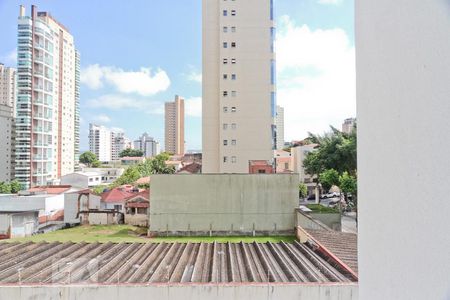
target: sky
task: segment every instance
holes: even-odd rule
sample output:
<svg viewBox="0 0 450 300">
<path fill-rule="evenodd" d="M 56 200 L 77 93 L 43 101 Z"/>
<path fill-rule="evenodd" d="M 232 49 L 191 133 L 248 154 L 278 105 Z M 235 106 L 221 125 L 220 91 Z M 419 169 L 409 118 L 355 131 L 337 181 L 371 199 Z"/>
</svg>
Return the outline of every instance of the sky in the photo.
<svg viewBox="0 0 450 300">
<path fill-rule="evenodd" d="M 81 93 L 80 102 L 81 128 L 81 151 L 88 150 L 88 133 L 89 123 L 99 124 L 118 131 L 123 131 L 132 141 L 145 132 L 156 138 L 164 148 L 164 102 L 173 100 L 176 94 L 186 98 L 186 117 L 185 136 L 187 149 L 201 149 L 201 47 L 201 0 L 135 0 L 131 1 L 115 0 L 38 0 L 32 1 L 0 0 L 0 61 L 9 66 L 16 67 L 17 29 L 17 18 L 20 4 L 24 4 L 29 15 L 32 4 L 37 5 L 39 11 L 47 11 L 67 27 L 75 39 L 75 44 L 81 55 Z M 285 141 L 305 139 L 308 132 L 323 133 L 332 125 L 339 128 L 345 118 L 354 117 L 356 113 L 355 80 L 354 17 L 353 0 L 275 0 L 277 31 L 277 103 L 285 108 Z"/>
</svg>

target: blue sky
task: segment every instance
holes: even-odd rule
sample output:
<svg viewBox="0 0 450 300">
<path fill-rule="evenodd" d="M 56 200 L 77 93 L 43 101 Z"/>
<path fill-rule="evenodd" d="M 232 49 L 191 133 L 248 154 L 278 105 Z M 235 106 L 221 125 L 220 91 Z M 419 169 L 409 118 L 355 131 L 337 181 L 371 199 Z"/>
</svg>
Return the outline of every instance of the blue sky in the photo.
<svg viewBox="0 0 450 300">
<path fill-rule="evenodd" d="M 81 93 L 81 149 L 85 151 L 88 147 L 88 124 L 92 122 L 124 130 L 128 138 L 135 139 L 145 131 L 159 140 L 163 146 L 164 128 L 163 104 L 178 94 L 187 99 L 186 139 L 187 149 L 201 149 L 201 0 L 177 0 L 89 1 L 85 0 L 69 1 L 48 0 L 32 1 L 0 0 L 0 61 L 10 66 L 15 66 L 14 55 L 16 47 L 16 21 L 19 3 L 24 4 L 29 15 L 31 4 L 37 5 L 40 11 L 48 11 L 69 29 L 75 38 L 76 46 L 81 53 L 82 82 Z M 343 119 L 355 115 L 354 70 L 353 0 L 275 0 L 277 19 L 278 103 L 286 108 L 285 132 L 287 140 L 304 138 L 308 131 L 323 132 L 329 124 L 339 126 Z"/>
</svg>

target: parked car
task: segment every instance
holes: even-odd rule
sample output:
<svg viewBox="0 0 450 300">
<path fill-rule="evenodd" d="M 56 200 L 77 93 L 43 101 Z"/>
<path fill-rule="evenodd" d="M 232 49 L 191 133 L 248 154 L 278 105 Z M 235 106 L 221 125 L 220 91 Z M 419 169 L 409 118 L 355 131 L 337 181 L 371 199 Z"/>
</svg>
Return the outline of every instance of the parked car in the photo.
<svg viewBox="0 0 450 300">
<path fill-rule="evenodd" d="M 315 194 L 311 194 L 307 196 L 309 197 L 305 198 L 308 200 L 315 200 Z"/>
</svg>

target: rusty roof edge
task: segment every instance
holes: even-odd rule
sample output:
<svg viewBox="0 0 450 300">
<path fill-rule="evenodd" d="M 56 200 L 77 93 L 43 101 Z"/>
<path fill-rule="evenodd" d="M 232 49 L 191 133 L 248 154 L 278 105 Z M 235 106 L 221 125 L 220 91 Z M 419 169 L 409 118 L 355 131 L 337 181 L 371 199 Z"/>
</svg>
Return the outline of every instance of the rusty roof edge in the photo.
<svg viewBox="0 0 450 300">
<path fill-rule="evenodd" d="M 307 236 L 310 241 L 313 245 L 317 246 L 317 250 L 329 257 L 336 263 L 341 267 L 350 273 L 355 280 L 358 281 L 358 276 L 356 272 L 352 269 L 345 263 L 335 255 L 326 247 L 322 244 L 304 229 L 300 226 L 297 226 L 298 231 L 299 230 Z"/>
</svg>

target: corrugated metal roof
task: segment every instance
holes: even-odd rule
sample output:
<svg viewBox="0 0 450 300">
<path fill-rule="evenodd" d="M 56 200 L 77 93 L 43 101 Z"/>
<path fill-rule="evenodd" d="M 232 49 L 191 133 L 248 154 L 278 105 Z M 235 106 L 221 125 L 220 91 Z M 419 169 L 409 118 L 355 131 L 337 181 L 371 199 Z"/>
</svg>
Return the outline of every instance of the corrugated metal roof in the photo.
<svg viewBox="0 0 450 300">
<path fill-rule="evenodd" d="M 337 266 L 332 265 L 307 246 L 299 243 L 139 243 L 122 243 L 118 244 L 108 243 L 32 243 L 0 243 L 0 284 L 29 283 L 61 284 L 72 283 L 203 283 L 290 282 L 298 283 L 307 282 L 351 282 L 352 278 Z"/>
</svg>

